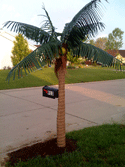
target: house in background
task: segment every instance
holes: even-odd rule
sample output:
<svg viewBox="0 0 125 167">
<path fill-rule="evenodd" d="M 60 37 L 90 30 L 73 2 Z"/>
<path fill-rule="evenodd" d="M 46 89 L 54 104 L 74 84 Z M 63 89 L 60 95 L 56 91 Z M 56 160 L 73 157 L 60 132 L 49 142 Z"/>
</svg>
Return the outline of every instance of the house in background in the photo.
<svg viewBox="0 0 125 167">
<path fill-rule="evenodd" d="M 122 61 L 123 64 L 125 64 L 125 50 L 107 50 L 107 52 L 121 61 Z"/>
<path fill-rule="evenodd" d="M 12 53 L 11 53 L 13 46 L 14 46 L 13 41 L 15 41 L 15 36 L 9 33 L 2 30 L 0 30 L 0 69 L 3 69 L 4 67 L 8 67 L 12 68 L 13 66 L 12 61 L 11 63 L 11 59 Z M 28 43 L 29 45 L 29 49 L 33 51 L 34 50 L 36 49 L 36 46 L 32 45 L 33 44 Z"/>
</svg>

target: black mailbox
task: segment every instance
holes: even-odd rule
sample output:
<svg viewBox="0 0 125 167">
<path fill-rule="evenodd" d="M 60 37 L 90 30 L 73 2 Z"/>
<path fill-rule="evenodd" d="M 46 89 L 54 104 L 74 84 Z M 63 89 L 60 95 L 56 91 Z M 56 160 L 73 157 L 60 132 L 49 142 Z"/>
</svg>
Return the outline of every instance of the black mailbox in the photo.
<svg viewBox="0 0 125 167">
<path fill-rule="evenodd" d="M 43 96 L 55 99 L 56 98 L 58 98 L 58 89 L 47 86 L 44 86 L 43 89 Z"/>
</svg>

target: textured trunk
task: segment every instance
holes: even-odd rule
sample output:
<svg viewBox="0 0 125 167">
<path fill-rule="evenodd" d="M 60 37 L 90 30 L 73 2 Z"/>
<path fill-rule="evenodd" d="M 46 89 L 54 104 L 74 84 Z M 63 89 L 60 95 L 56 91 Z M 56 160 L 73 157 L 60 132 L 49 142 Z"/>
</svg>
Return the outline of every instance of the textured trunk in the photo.
<svg viewBox="0 0 125 167">
<path fill-rule="evenodd" d="M 59 90 L 58 105 L 57 120 L 57 143 L 58 147 L 64 147 L 66 146 L 65 135 L 65 70 L 67 70 L 63 68 L 63 67 L 62 65 L 58 72 L 59 76 L 58 74 L 59 84 Z"/>
</svg>

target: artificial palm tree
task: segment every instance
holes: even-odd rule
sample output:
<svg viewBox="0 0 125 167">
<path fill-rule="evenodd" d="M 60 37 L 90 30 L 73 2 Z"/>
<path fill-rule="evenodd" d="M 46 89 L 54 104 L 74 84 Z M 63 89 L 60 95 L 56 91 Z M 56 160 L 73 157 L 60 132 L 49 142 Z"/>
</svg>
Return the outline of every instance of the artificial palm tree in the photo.
<svg viewBox="0 0 125 167">
<path fill-rule="evenodd" d="M 100 22 L 102 11 L 101 0 L 93 0 L 82 8 L 75 16 L 70 23 L 65 24 L 63 32 L 61 33 L 56 32 L 48 14 L 48 13 L 44 7 L 43 8 L 46 14 L 45 16 L 47 20 L 45 22 L 41 28 L 26 24 L 18 22 L 11 21 L 7 21 L 3 26 L 9 28 L 15 32 L 20 33 L 24 35 L 28 38 L 40 43 L 40 47 L 39 47 L 31 53 L 25 58 L 9 72 L 7 79 L 9 81 L 12 75 L 14 80 L 16 71 L 18 72 L 18 77 L 22 76 L 22 68 L 26 74 L 40 68 L 45 65 L 48 59 L 51 61 L 55 59 L 55 73 L 58 78 L 59 82 L 59 96 L 58 101 L 57 124 L 57 145 L 60 147 L 65 147 L 66 143 L 65 138 L 65 84 L 66 62 L 67 58 L 66 56 L 68 51 L 72 51 L 73 55 L 79 55 L 93 60 L 101 63 L 104 65 L 112 66 L 111 65 L 113 61 L 113 56 L 102 50 L 94 46 L 82 42 L 87 38 L 95 36 L 98 31 L 104 29 L 104 24 Z"/>
</svg>

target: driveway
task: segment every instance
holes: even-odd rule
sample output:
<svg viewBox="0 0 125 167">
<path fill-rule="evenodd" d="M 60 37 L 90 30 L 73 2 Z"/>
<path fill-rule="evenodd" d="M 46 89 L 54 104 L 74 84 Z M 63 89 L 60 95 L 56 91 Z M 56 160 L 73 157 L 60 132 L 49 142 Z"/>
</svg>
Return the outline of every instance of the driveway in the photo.
<svg viewBox="0 0 125 167">
<path fill-rule="evenodd" d="M 0 90 L 0 158 L 4 156 L 7 153 L 22 147 L 23 146 L 32 144 L 41 141 L 45 140 L 52 137 L 56 137 L 56 121 L 57 113 L 58 99 L 54 99 L 48 98 L 42 96 L 42 87 L 33 87 L 31 88 L 18 89 L 4 90 Z M 116 122 L 125 124 L 125 78 L 120 80 L 116 80 L 95 82 L 83 83 L 72 84 L 68 84 L 65 86 L 66 90 L 66 132 L 83 128 L 91 126 L 95 126 L 100 125 L 104 123 L 111 123 Z M 58 87 L 57 85 L 52 87 Z"/>
</svg>

